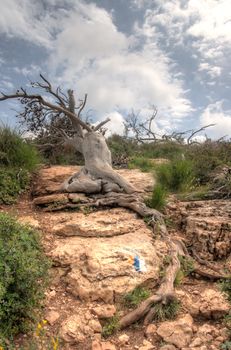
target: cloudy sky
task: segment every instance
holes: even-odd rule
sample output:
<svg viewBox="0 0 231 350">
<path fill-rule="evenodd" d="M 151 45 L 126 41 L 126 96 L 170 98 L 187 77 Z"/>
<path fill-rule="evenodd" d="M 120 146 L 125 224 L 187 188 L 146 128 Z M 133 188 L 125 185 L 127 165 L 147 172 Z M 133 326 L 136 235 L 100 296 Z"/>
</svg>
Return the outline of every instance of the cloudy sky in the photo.
<svg viewBox="0 0 231 350">
<path fill-rule="evenodd" d="M 231 136 L 231 103 L 230 99 L 231 63 L 231 0 L 40 0 L 0 0 L 0 90 L 6 92 L 14 91 L 17 87 L 26 86 L 30 80 L 37 81 L 40 71 L 55 84 L 74 89 L 77 98 L 82 98 L 85 92 L 89 94 L 87 108 L 95 120 L 100 120 L 107 116 L 111 117 L 111 127 L 113 131 L 123 132 L 122 119 L 133 109 L 140 112 L 141 119 L 149 116 L 153 105 L 158 108 L 158 118 L 154 129 L 163 131 L 192 129 L 215 122 L 216 126 L 206 131 L 208 136 L 216 138 L 225 135 Z M 0 104 L 0 120 L 11 125 L 15 124 L 15 111 L 21 108 L 15 101 Z"/>
</svg>

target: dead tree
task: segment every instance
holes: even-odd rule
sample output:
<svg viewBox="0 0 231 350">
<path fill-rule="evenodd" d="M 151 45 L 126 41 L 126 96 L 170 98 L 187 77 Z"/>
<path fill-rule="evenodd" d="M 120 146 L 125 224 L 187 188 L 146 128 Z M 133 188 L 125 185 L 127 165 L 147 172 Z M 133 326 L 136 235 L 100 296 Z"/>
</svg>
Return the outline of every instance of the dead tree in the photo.
<svg viewBox="0 0 231 350">
<path fill-rule="evenodd" d="M 111 158 L 111 154 L 104 137 L 101 132 L 102 127 L 110 120 L 107 119 L 94 126 L 88 124 L 81 119 L 81 114 L 87 102 L 87 94 L 77 107 L 76 105 L 74 95 L 72 90 L 68 90 L 68 96 L 64 95 L 59 88 L 54 90 L 50 82 L 41 75 L 42 82 L 32 83 L 32 88 L 39 88 L 46 92 L 53 99 L 46 99 L 40 94 L 28 93 L 23 87 L 12 94 L 1 93 L 0 101 L 11 99 L 18 99 L 24 106 L 24 110 L 21 114 L 26 121 L 44 123 L 47 116 L 51 115 L 57 119 L 63 114 L 71 123 L 73 136 L 68 135 L 64 130 L 60 128 L 60 123 L 54 128 L 59 130 L 63 137 L 66 145 L 70 145 L 84 155 L 85 165 L 79 173 L 75 174 L 64 182 L 62 189 L 68 192 L 83 192 L 88 194 L 95 193 L 121 192 L 130 193 L 135 192 L 135 189 L 122 177 L 112 169 Z"/>
<path fill-rule="evenodd" d="M 200 132 L 210 127 L 215 126 L 215 124 L 209 124 L 202 127 L 196 130 L 192 129 L 184 131 L 174 131 L 168 135 L 167 133 L 161 134 L 157 133 L 154 129 L 154 125 L 153 124 L 156 119 L 158 111 L 154 105 L 152 112 L 150 116 L 144 120 L 141 120 L 139 113 L 132 110 L 130 114 L 128 115 L 124 124 L 125 130 L 125 137 L 129 137 L 129 134 L 131 134 L 131 137 L 136 139 L 140 143 L 150 142 L 155 143 L 159 143 L 174 142 L 180 144 L 186 144 L 188 145 L 196 143 L 196 142 L 193 138 Z"/>
</svg>

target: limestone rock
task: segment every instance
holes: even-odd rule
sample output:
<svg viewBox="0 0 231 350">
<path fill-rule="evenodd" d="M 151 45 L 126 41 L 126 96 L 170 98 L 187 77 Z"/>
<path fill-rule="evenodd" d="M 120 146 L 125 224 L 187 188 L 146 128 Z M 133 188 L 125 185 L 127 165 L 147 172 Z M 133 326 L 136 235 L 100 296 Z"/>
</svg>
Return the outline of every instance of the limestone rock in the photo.
<svg viewBox="0 0 231 350">
<path fill-rule="evenodd" d="M 126 211 L 122 209 L 113 209 L 109 211 L 98 211 L 89 215 L 85 215 L 79 212 L 62 214 L 62 217 L 58 220 L 54 220 L 53 232 L 58 235 L 65 236 L 95 237 L 111 237 L 126 234 L 133 231 L 138 231 L 143 228 L 143 224 L 141 220 L 134 220 L 135 215 Z"/>
<path fill-rule="evenodd" d="M 203 317 L 217 319 L 222 318 L 229 312 L 230 308 L 230 306 L 228 302 L 222 294 L 221 292 L 215 291 L 211 289 L 206 289 L 201 295 L 200 301 L 198 303 L 199 312 Z"/>
<path fill-rule="evenodd" d="M 187 347 L 190 342 L 192 337 L 193 331 L 192 332 L 193 321 L 192 317 L 188 314 L 183 317 L 175 321 L 168 321 L 164 322 L 159 326 L 157 330 L 157 334 L 161 336 L 163 340 L 176 346 L 180 348 Z"/>
<path fill-rule="evenodd" d="M 60 330 L 60 337 L 66 342 L 72 344 L 76 344 L 83 343 L 88 338 L 94 335 L 94 333 L 97 333 L 101 332 L 102 328 L 100 324 L 97 320 L 90 318 L 92 317 L 90 313 L 88 311 L 84 310 L 83 312 L 79 312 L 78 314 L 74 314 L 69 317 L 64 321 L 62 322 Z"/>
<path fill-rule="evenodd" d="M 154 350 L 154 347 L 152 343 L 146 340 L 145 341 L 144 339 L 143 344 L 140 348 L 139 346 L 139 350 Z"/>
<path fill-rule="evenodd" d="M 156 335 L 156 331 L 157 329 L 156 325 L 152 324 L 150 324 L 146 327 L 145 331 L 145 335 L 147 338 L 151 338 L 155 336 Z"/>
<path fill-rule="evenodd" d="M 91 311 L 95 314 L 96 314 L 99 319 L 105 319 L 110 318 L 114 316 L 116 312 L 116 307 L 113 305 L 107 304 L 105 305 L 101 305 L 96 307 Z"/>
<path fill-rule="evenodd" d="M 173 345 L 171 344 L 167 344 L 163 346 L 159 349 L 162 350 L 177 350 L 177 348 Z"/>
<path fill-rule="evenodd" d="M 96 340 L 95 339 L 92 343 L 92 350 L 116 350 L 116 349 L 115 345 L 110 342 L 103 342 Z"/>
<path fill-rule="evenodd" d="M 108 211 L 101 211 L 89 214 L 81 223 L 82 217 L 82 213 L 75 213 L 77 222 L 77 216 L 79 219 L 79 226 L 84 233 L 90 232 L 95 235 L 88 239 L 82 236 L 65 238 L 56 241 L 56 247 L 51 251 L 50 256 L 54 263 L 61 266 L 69 266 L 68 274 L 63 278 L 67 285 L 67 291 L 83 300 L 95 301 L 100 300 L 108 304 L 112 304 L 126 293 L 134 289 L 138 285 L 152 282 L 155 282 L 158 278 L 159 267 L 167 251 L 166 243 L 157 239 L 154 246 L 151 231 L 146 227 L 145 223 L 134 214 L 121 208 Z M 137 272 L 131 262 L 130 255 L 134 256 L 137 255 L 144 260 L 146 267 L 146 272 L 142 273 Z M 65 224 L 66 215 L 64 213 L 53 215 L 53 226 L 56 230 L 56 223 L 61 221 Z M 113 225 L 106 224 L 109 218 Z M 108 235 L 111 236 L 109 240 Z"/>
<path fill-rule="evenodd" d="M 206 201 L 178 202 L 175 206 L 174 211 L 169 205 L 168 214 L 173 220 L 178 222 L 179 226 L 182 227 L 187 239 L 187 244 L 191 246 L 200 257 L 206 260 L 215 260 L 227 257 L 231 251 L 231 247 L 230 243 L 231 237 L 231 224 L 230 220 L 231 210 L 230 202 L 225 200 L 210 200 Z"/>
<path fill-rule="evenodd" d="M 129 336 L 127 334 L 124 334 L 120 335 L 118 339 L 121 345 L 124 345 L 129 343 Z"/>
<path fill-rule="evenodd" d="M 33 203 L 36 205 L 47 205 L 52 204 L 53 206 L 57 206 L 61 204 L 67 203 L 69 201 L 68 199 L 68 195 L 64 193 L 56 193 L 58 194 L 53 194 L 45 196 L 38 197 L 34 199 Z"/>
<path fill-rule="evenodd" d="M 58 312 L 51 310 L 53 311 L 49 311 L 46 316 L 47 317 L 45 317 L 49 324 L 51 325 L 55 324 L 56 321 L 60 318 L 60 314 Z"/>
</svg>

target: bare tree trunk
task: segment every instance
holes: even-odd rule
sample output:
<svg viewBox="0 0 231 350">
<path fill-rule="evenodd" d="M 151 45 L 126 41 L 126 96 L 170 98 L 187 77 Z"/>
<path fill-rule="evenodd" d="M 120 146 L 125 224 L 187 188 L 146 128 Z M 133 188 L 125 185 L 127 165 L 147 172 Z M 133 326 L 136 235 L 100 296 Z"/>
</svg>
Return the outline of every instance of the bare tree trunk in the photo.
<svg viewBox="0 0 231 350">
<path fill-rule="evenodd" d="M 85 161 L 85 165 L 80 172 L 76 173 L 63 183 L 62 188 L 63 191 L 72 192 L 83 192 L 88 194 L 95 193 L 121 192 L 132 193 L 136 191 L 132 185 L 112 169 L 111 153 L 106 143 L 104 136 L 96 131 L 92 131 L 85 134 L 82 143 L 82 152 Z M 79 150 L 79 147 L 77 143 L 75 148 Z"/>
</svg>

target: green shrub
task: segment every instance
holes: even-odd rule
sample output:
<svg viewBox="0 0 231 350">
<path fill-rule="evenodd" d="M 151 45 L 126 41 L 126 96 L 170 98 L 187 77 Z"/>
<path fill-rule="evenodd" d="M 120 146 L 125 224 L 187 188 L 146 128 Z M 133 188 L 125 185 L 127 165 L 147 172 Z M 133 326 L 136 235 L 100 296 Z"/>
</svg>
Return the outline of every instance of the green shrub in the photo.
<svg viewBox="0 0 231 350">
<path fill-rule="evenodd" d="M 187 149 L 186 157 L 193 162 L 194 172 L 195 177 L 198 184 L 200 185 L 206 184 L 211 178 L 211 174 L 216 167 L 223 164 L 231 165 L 231 142 L 229 141 L 218 142 L 216 141 L 207 140 L 206 142 L 189 146 Z"/>
<path fill-rule="evenodd" d="M 137 168 L 141 170 L 143 172 L 149 172 L 153 170 L 154 168 L 153 162 L 146 158 L 142 157 L 135 157 L 130 161 L 129 166 L 129 168 L 132 169 Z"/>
<path fill-rule="evenodd" d="M 156 321 L 160 321 L 161 322 L 170 319 L 174 319 L 178 313 L 181 305 L 180 306 L 180 302 L 176 300 L 174 300 L 166 304 L 158 303 L 153 306 L 155 312 L 154 317 L 154 318 Z"/>
<path fill-rule="evenodd" d="M 161 164 L 156 167 L 157 179 L 159 184 L 160 184 L 166 189 L 170 191 L 174 191 L 178 192 L 188 190 L 192 184 L 194 178 L 192 162 L 191 162 L 187 160 L 181 160 L 177 159 L 169 163 Z"/>
<path fill-rule="evenodd" d="M 9 167 L 18 168 L 22 168 L 30 171 L 34 170 L 41 160 L 38 153 L 34 147 L 21 138 L 19 134 L 15 131 L 7 127 L 0 127 L 0 165 Z"/>
<path fill-rule="evenodd" d="M 47 273 L 49 264 L 42 250 L 37 233 L 32 229 L 24 225 L 19 224 L 15 219 L 6 214 L 0 213 L 0 304 L 0 339 L 9 338 L 20 332 L 25 332 L 33 320 L 35 320 L 37 310 L 40 305 L 47 280 Z"/>
<path fill-rule="evenodd" d="M 26 189 L 29 183 L 29 174 L 27 170 L 21 169 L 9 168 L 5 167 L 0 167 L 0 204 L 11 204 L 15 202 L 17 198 L 17 197 L 22 191 Z"/>
<path fill-rule="evenodd" d="M 154 186 L 151 198 L 150 198 L 146 200 L 146 204 L 150 207 L 159 210 L 161 210 L 165 207 L 166 203 L 167 192 L 164 187 L 160 184 L 159 184 L 154 185 Z"/>
<path fill-rule="evenodd" d="M 124 296 L 124 302 L 126 306 L 131 307 L 135 307 L 140 304 L 143 300 L 147 299 L 150 295 L 150 291 L 142 287 L 137 286 L 133 291 L 132 291 L 128 293 Z"/>
<path fill-rule="evenodd" d="M 105 339 L 106 338 L 112 335 L 117 329 L 118 331 L 119 325 L 119 319 L 117 315 L 115 315 L 106 321 L 105 325 L 103 327 L 102 331 L 102 335 Z"/>
</svg>

